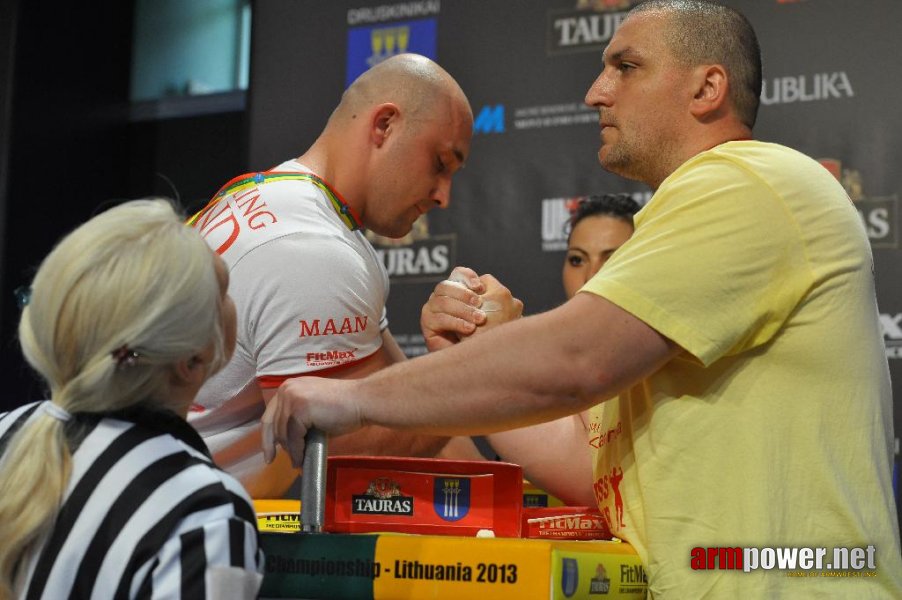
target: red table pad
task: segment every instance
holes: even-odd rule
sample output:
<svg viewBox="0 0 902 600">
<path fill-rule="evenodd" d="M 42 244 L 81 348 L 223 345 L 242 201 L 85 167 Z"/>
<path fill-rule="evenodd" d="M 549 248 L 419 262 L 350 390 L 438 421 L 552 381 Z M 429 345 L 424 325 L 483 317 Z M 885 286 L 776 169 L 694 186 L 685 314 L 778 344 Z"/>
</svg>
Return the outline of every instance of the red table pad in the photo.
<svg viewBox="0 0 902 600">
<path fill-rule="evenodd" d="M 461 461 L 434 459 L 348 456 L 328 458 L 324 530 L 337 533 L 398 532 L 420 534 L 470 536 L 486 529 L 499 537 L 520 537 L 522 502 L 522 470 L 518 465 L 492 461 Z"/>
</svg>

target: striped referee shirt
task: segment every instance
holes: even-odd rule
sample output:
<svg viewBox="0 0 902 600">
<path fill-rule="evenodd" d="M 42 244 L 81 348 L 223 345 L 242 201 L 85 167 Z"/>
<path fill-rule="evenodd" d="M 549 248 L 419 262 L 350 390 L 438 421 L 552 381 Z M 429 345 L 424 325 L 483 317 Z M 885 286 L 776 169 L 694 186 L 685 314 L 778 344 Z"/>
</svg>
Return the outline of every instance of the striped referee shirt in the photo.
<svg viewBox="0 0 902 600">
<path fill-rule="evenodd" d="M 24 579 L 18 583 L 19 598 L 57 600 L 61 598 L 183 598 L 188 599 L 255 598 L 262 578 L 263 556 L 259 546 L 254 513 L 246 492 L 236 480 L 215 466 L 204 443 L 194 429 L 174 413 L 135 409 L 104 415 L 76 413 L 64 428 L 73 458 L 71 475 L 58 517 L 50 533 L 26 560 Z M 12 435 L 26 422 L 44 414 L 36 402 L 0 416 L 0 457 L 5 453 Z"/>
</svg>

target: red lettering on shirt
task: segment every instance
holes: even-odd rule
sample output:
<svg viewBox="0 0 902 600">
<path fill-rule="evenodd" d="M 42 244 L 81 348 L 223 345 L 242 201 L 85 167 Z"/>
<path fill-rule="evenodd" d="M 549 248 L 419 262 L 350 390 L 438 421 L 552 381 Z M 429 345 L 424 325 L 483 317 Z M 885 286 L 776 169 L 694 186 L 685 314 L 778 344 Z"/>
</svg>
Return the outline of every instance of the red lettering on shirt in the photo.
<svg viewBox="0 0 902 600">
<path fill-rule="evenodd" d="M 336 366 L 355 361 L 357 360 L 356 353 L 358 349 L 355 348 L 351 350 L 331 350 L 320 352 L 308 352 L 306 355 L 306 364 L 309 366 L 321 367 L 326 366 Z"/>
<path fill-rule="evenodd" d="M 330 318 L 325 320 L 325 324 L 321 327 L 322 319 L 304 320 L 300 320 L 300 333 L 299 337 L 314 337 L 330 335 L 341 335 L 355 333 L 366 330 L 368 320 L 368 316 L 354 316 L 352 321 L 352 317 L 348 317 Z"/>
<path fill-rule="evenodd" d="M 594 448 L 600 448 L 614 441 L 622 432 L 622 422 L 618 421 L 615 427 L 594 436 L 590 437 L 589 442 L 590 446 Z M 592 431 L 596 432 L 601 430 L 601 426 L 593 423 L 591 426 Z"/>
<path fill-rule="evenodd" d="M 220 202 L 205 214 L 201 218 L 194 226 L 199 229 L 202 236 L 206 238 L 217 229 L 224 226 L 230 226 L 231 230 L 226 238 L 215 251 L 220 255 L 224 254 L 231 246 L 237 238 L 241 231 L 241 224 L 239 215 L 248 227 L 253 230 L 264 228 L 268 225 L 278 222 L 276 215 L 267 209 L 266 202 L 260 202 L 260 195 L 257 186 Z"/>
<path fill-rule="evenodd" d="M 272 224 L 278 221 L 277 217 L 270 211 L 263 209 L 267 208 L 266 202 L 258 203 L 260 196 L 258 188 L 253 188 L 244 193 L 234 196 L 236 206 L 243 211 L 242 213 L 251 229 L 255 229 L 265 228 L 267 224 Z"/>
<path fill-rule="evenodd" d="M 623 499 L 619 487 L 620 483 L 623 478 L 623 471 L 621 467 L 615 465 L 609 474 L 607 473 L 596 480 L 593 486 L 596 501 L 601 508 L 604 505 L 601 510 L 609 527 L 613 530 L 619 529 L 625 526 L 623 517 L 624 511 Z M 608 504 L 608 499 L 613 494 L 614 507 L 616 511 L 616 525 L 611 517 L 610 508 Z"/>
<path fill-rule="evenodd" d="M 206 213 L 199 222 L 194 225 L 199 229 L 202 237 L 206 238 L 215 230 L 223 226 L 231 226 L 231 231 L 226 239 L 215 251 L 219 256 L 227 251 L 237 238 L 240 231 L 240 226 L 231 209 L 228 203 L 221 203 Z"/>
</svg>

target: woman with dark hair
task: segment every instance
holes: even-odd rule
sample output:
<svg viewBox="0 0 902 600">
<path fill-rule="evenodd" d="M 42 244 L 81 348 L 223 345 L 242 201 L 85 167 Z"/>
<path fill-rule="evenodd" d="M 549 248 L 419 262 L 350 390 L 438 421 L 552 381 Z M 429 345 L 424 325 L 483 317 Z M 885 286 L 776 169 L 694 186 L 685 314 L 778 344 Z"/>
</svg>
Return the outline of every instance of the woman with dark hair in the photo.
<svg viewBox="0 0 902 600">
<path fill-rule="evenodd" d="M 563 267 L 562 278 L 567 299 L 571 299 L 587 281 L 592 278 L 616 250 L 632 236 L 634 230 L 633 216 L 640 208 L 639 204 L 627 194 L 605 194 L 585 197 L 573 208 L 571 219 L 567 222 L 568 234 L 568 248 Z"/>
</svg>

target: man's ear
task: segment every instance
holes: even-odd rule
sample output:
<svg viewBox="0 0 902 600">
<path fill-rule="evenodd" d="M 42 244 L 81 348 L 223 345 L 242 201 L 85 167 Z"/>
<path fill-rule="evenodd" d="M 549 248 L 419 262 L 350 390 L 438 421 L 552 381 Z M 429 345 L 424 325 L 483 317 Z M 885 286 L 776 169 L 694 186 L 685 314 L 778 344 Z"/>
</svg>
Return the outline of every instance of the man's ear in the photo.
<svg viewBox="0 0 902 600">
<path fill-rule="evenodd" d="M 720 65 L 715 64 L 711 65 L 701 65 L 692 70 L 693 95 L 690 105 L 690 114 L 701 120 L 706 120 L 728 106 L 729 83 L 725 69 Z"/>
<path fill-rule="evenodd" d="M 381 147 L 397 127 L 397 122 L 400 117 L 400 109 L 395 103 L 385 103 L 376 107 L 372 117 L 371 136 L 371 140 L 377 148 Z"/>
</svg>

